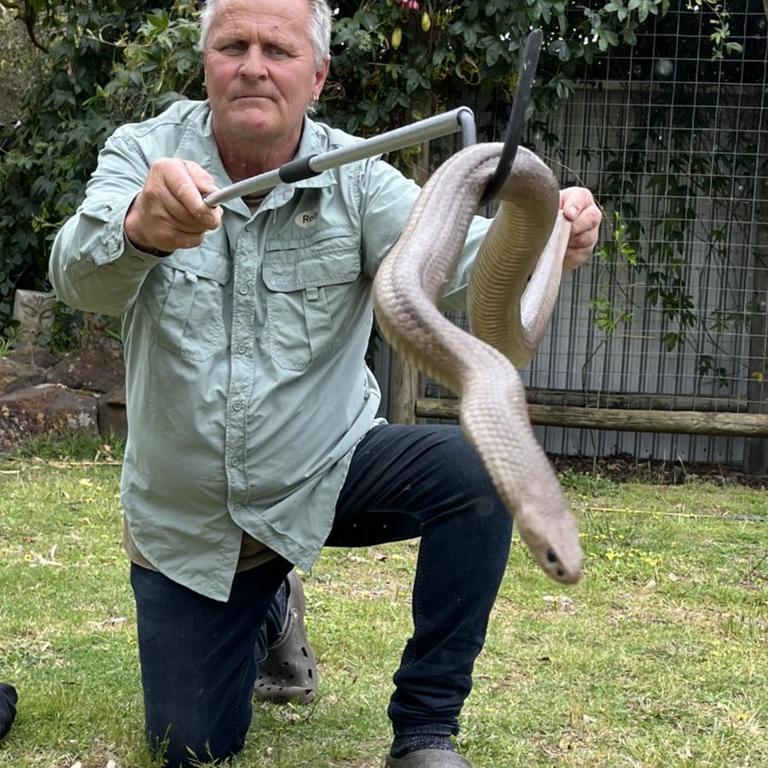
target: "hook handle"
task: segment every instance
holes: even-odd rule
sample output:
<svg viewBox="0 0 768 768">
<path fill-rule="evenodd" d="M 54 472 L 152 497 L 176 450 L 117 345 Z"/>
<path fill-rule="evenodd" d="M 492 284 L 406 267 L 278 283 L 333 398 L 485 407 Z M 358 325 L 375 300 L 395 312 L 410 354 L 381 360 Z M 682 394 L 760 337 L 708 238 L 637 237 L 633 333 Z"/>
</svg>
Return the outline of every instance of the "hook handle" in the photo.
<svg viewBox="0 0 768 768">
<path fill-rule="evenodd" d="M 496 171 L 487 184 L 485 191 L 480 201 L 480 205 L 485 205 L 495 198 L 509 175 L 511 171 L 516 153 L 521 139 L 531 98 L 531 93 L 540 51 L 543 40 L 543 33 L 541 29 L 536 29 L 529 34 L 526 40 L 523 57 L 523 64 L 514 97 L 503 148 Z"/>
</svg>

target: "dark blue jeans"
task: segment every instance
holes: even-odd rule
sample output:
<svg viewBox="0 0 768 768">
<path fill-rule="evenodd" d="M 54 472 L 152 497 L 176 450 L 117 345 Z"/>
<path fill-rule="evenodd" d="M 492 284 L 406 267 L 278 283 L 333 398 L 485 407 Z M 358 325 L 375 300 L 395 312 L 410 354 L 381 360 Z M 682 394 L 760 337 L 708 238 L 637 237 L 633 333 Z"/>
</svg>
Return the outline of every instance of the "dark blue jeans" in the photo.
<svg viewBox="0 0 768 768">
<path fill-rule="evenodd" d="M 473 664 L 484 643 L 488 619 L 507 563 L 512 524 L 479 459 L 456 427 L 384 425 L 371 430 L 357 448 L 339 500 L 327 546 L 364 546 L 421 537 L 412 596 L 414 631 L 404 650 L 388 712 L 395 733 L 458 733 L 458 716 L 470 690 Z M 251 697 L 259 663 L 282 624 L 279 588 L 292 565 L 278 557 L 263 566 L 236 575 L 229 601 L 224 604 L 201 596 L 152 571 L 132 566 L 132 580 L 136 601 L 147 730 L 151 743 L 166 754 L 170 767 L 193 765 L 192 753 L 200 760 L 223 759 L 241 750 L 251 719 Z"/>
</svg>

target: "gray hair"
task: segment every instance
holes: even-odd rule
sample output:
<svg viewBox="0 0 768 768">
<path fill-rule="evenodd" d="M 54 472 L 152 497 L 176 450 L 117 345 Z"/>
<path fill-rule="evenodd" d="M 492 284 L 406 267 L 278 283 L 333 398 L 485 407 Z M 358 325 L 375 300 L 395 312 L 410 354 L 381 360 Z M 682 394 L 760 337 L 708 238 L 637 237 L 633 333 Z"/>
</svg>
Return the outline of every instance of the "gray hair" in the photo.
<svg viewBox="0 0 768 768">
<path fill-rule="evenodd" d="M 332 12 L 326 0 L 307 0 L 310 12 L 309 28 L 308 32 L 315 52 L 315 63 L 319 68 L 330 55 L 330 45 Z M 199 21 L 199 39 L 198 46 L 201 51 L 205 51 L 210 30 L 220 0 L 207 0 L 201 13 Z"/>
</svg>

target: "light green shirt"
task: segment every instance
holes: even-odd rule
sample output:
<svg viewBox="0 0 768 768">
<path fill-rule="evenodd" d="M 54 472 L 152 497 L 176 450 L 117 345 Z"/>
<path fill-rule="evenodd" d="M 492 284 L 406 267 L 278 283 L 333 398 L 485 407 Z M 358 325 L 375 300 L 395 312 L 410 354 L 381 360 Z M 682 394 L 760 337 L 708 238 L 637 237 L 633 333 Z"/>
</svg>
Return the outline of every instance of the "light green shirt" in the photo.
<svg viewBox="0 0 768 768">
<path fill-rule="evenodd" d="M 223 205 L 223 225 L 196 248 L 179 250 L 164 258 L 141 253 L 124 240 L 123 227 L 126 210 L 143 185 L 151 162 L 166 156 L 192 160 L 210 172 L 220 187 L 230 183 L 213 140 L 209 103 L 186 101 L 143 123 L 123 126 L 106 142 L 82 205 L 58 233 L 51 256 L 50 275 L 58 297 L 72 308 L 122 317 L 129 430 L 121 486 L 122 503 L 131 538 L 145 559 L 168 577 L 208 597 L 226 601 L 237 566 L 244 532 L 305 570 L 313 565 L 331 528 L 337 499 L 355 447 L 375 421 L 381 393 L 364 359 L 372 324 L 371 280 L 402 229 L 420 188 L 379 158 L 364 160 L 271 191 L 254 214 L 239 198 Z M 358 141 L 354 137 L 307 118 L 297 157 L 325 152 Z M 448 305 L 463 306 L 466 273 L 488 223 L 477 218 L 456 277 L 446 296 Z"/>
</svg>

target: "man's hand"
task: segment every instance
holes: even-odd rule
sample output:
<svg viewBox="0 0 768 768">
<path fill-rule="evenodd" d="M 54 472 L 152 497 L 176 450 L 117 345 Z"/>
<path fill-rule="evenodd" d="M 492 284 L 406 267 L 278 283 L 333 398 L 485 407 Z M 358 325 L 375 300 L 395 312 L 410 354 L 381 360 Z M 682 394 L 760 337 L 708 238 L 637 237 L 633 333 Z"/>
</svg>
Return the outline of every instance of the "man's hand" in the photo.
<svg viewBox="0 0 768 768">
<path fill-rule="evenodd" d="M 202 196 L 216 189 L 213 179 L 204 169 L 192 162 L 174 158 L 163 158 L 152 164 L 143 188 L 134 200 L 125 219 L 124 227 L 126 236 L 133 245 L 143 251 L 173 252 L 178 249 L 196 247 L 201 243 L 206 232 L 217 228 L 221 221 L 221 208 L 211 208 L 204 203 Z"/>
<path fill-rule="evenodd" d="M 564 261 L 564 270 L 572 270 L 582 265 L 590 256 L 597 242 L 599 228 L 602 218 L 602 213 L 589 190 L 581 187 L 568 187 L 560 191 L 560 206 L 566 218 L 572 222 L 571 233 Z"/>
</svg>

